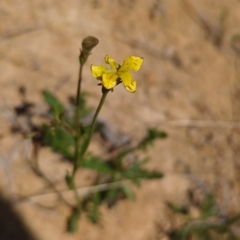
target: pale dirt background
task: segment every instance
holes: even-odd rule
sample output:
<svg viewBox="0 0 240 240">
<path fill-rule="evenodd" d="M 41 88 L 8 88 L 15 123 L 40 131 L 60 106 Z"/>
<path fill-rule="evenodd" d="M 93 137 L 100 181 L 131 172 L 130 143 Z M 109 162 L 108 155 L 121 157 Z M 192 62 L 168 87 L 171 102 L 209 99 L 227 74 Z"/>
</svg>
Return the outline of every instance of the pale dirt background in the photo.
<svg viewBox="0 0 240 240">
<path fill-rule="evenodd" d="M 160 225 L 165 229 L 170 229 L 174 218 L 165 207 L 166 200 L 178 203 L 186 203 L 186 190 L 196 186 L 196 182 L 203 181 L 209 190 L 215 193 L 222 210 L 227 213 L 234 213 L 240 210 L 239 192 L 240 168 L 240 108 L 240 94 L 239 69 L 240 43 L 232 41 L 233 37 L 240 32 L 240 0 L 178 0 L 127 0 L 93 0 L 89 1 L 77 0 L 62 1 L 50 0 L 21 1 L 17 0 L 1 0 L 0 5 L 0 108 L 1 137 L 0 154 L 0 193 L 8 199 L 13 199 L 20 195 L 27 196 L 43 189 L 46 183 L 32 172 L 27 161 L 31 145 L 30 140 L 23 140 L 20 136 L 10 134 L 10 127 L 13 121 L 12 109 L 19 103 L 18 87 L 24 85 L 27 89 L 27 98 L 42 108 L 44 104 L 39 90 L 47 89 L 56 93 L 59 98 L 66 102 L 66 96 L 75 94 L 78 70 L 78 57 L 82 39 L 91 34 L 99 39 L 100 43 L 93 51 L 84 70 L 84 78 L 83 89 L 91 94 L 88 99 L 90 105 L 95 106 L 98 102 L 101 93 L 89 71 L 90 64 L 102 64 L 104 56 L 108 54 L 119 62 L 129 55 L 144 56 L 144 64 L 140 71 L 134 75 L 138 83 L 137 93 L 129 94 L 122 86 L 118 86 L 108 97 L 101 114 L 114 128 L 129 135 L 134 143 L 144 135 L 146 127 L 153 126 L 166 131 L 169 136 L 166 140 L 158 141 L 148 153 L 152 159 L 148 167 L 156 168 L 166 174 L 163 179 L 142 184 L 135 202 L 123 201 L 110 210 L 103 208 L 104 227 L 94 226 L 83 217 L 79 224 L 79 230 L 74 236 L 65 232 L 65 222 L 70 213 L 66 206 L 55 201 L 48 202 L 43 199 L 39 202 L 46 207 L 39 206 L 31 201 L 15 204 L 14 208 L 35 239 L 46 240 L 52 239 L 117 240 L 154 240 L 165 239 L 159 232 L 155 225 Z M 63 181 L 66 171 L 72 166 L 62 161 L 48 149 L 43 149 L 40 155 L 40 166 L 47 176 L 61 189 L 65 188 Z M 91 149 L 105 154 L 96 140 Z M 186 167 L 192 171 L 190 175 L 185 173 Z M 84 186 L 84 178 L 78 186 Z M 5 219 L 5 223 L 12 220 Z"/>
</svg>

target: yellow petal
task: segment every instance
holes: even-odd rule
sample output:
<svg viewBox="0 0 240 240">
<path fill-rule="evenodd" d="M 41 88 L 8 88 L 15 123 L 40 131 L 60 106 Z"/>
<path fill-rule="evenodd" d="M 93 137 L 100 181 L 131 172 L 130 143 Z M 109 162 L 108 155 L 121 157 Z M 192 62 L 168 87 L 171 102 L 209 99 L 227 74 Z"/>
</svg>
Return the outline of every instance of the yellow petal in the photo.
<svg viewBox="0 0 240 240">
<path fill-rule="evenodd" d="M 91 65 L 90 69 L 91 69 L 92 74 L 96 79 L 100 79 L 101 78 L 103 74 L 108 73 L 109 71 L 105 66 L 101 65 L 97 66 L 95 65 Z"/>
<path fill-rule="evenodd" d="M 136 87 L 137 83 L 136 81 L 132 79 L 132 75 L 128 72 L 123 72 L 118 74 L 122 81 L 126 89 L 127 90 L 132 93 L 136 91 Z"/>
<path fill-rule="evenodd" d="M 105 57 L 105 61 L 108 65 L 109 63 L 112 69 L 112 71 L 116 72 L 120 65 L 113 59 L 107 55 Z"/>
<path fill-rule="evenodd" d="M 111 89 L 116 86 L 118 77 L 115 73 L 105 73 L 107 74 L 103 74 L 102 79 L 102 85 L 107 89 Z"/>
<path fill-rule="evenodd" d="M 124 61 L 123 64 L 119 70 L 120 71 L 124 71 L 122 72 L 132 70 L 137 71 L 139 70 L 143 62 L 143 58 L 142 57 L 131 56 L 127 57 Z"/>
</svg>

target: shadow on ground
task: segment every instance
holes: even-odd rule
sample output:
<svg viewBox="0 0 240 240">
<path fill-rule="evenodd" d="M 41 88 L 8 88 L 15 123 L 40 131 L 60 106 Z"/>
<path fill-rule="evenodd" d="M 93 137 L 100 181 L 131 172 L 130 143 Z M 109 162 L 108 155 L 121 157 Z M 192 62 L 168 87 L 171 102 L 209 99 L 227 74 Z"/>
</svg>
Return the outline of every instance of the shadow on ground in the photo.
<svg viewBox="0 0 240 240">
<path fill-rule="evenodd" d="M 0 239 L 3 240 L 35 240 L 36 238 L 32 235 L 19 216 L 14 210 L 8 201 L 5 199 L 0 195 Z"/>
</svg>

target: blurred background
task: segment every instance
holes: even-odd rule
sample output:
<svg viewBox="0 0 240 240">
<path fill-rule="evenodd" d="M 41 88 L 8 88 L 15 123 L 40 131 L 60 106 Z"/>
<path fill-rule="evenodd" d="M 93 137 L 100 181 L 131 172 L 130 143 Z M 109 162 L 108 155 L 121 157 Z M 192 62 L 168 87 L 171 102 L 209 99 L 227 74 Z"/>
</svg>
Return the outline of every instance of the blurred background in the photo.
<svg viewBox="0 0 240 240">
<path fill-rule="evenodd" d="M 0 208 L 7 210 L 0 216 L 0 239 L 62 239 L 66 240 L 79 239 L 91 240 L 110 239 L 122 240 L 126 239 L 151 240 L 170 239 L 168 234 L 183 222 L 169 210 L 166 202 L 190 207 L 189 190 L 195 197 L 204 193 L 213 193 L 221 216 L 231 216 L 240 212 L 240 64 L 240 0 L 234 0 L 151 0 L 147 1 L 141 0 L 71 0 L 67 1 L 45 0 L 24 1 L 2 0 L 0 4 L 0 68 L 1 72 L 0 85 L 0 133 L 1 137 L 0 152 L 0 187 L 2 202 Z M 52 91 L 65 103 L 68 96 L 75 95 L 78 75 L 78 57 L 82 40 L 89 35 L 97 37 L 100 41 L 98 46 L 94 48 L 84 70 L 83 90 L 89 93 L 87 100 L 93 108 L 98 103 L 101 93 L 96 81 L 91 75 L 89 69 L 91 64 L 103 64 L 105 55 L 109 55 L 120 63 L 129 55 L 144 56 L 144 63 L 140 71 L 134 75 L 138 84 L 136 93 L 130 94 L 120 85 L 109 95 L 100 115 L 118 131 L 128 135 L 133 142 L 141 139 L 147 127 L 156 127 L 168 132 L 168 138 L 155 143 L 153 148 L 148 151 L 151 158 L 149 166 L 164 173 L 164 178 L 143 184 L 137 192 L 136 202 L 123 201 L 110 210 L 103 207 L 104 227 L 91 225 L 84 217 L 79 223 L 79 230 L 74 236 L 66 232 L 66 219 L 69 214 L 69 209 L 53 199 L 37 201 L 30 200 L 18 201 L 19 196 L 28 196 L 44 189 L 45 182 L 33 173 L 28 163 L 29 154 L 31 150 L 31 140 L 22 138 L 20 134 L 13 134 L 11 128 L 15 120 L 13 111 L 22 99 L 18 89 L 24 85 L 26 91 L 25 98 L 33 103 L 39 111 L 45 106 L 40 92 L 44 89 Z M 40 154 L 40 164 L 43 171 L 60 188 L 64 186 L 63 180 L 67 169 L 72 169 L 70 164 L 59 160 L 59 156 L 44 148 Z M 90 149 L 104 155 L 104 153 L 96 138 Z M 192 217 L 199 215 L 198 209 L 193 205 L 189 211 Z M 240 236 L 240 223 L 231 228 L 235 234 Z"/>
</svg>

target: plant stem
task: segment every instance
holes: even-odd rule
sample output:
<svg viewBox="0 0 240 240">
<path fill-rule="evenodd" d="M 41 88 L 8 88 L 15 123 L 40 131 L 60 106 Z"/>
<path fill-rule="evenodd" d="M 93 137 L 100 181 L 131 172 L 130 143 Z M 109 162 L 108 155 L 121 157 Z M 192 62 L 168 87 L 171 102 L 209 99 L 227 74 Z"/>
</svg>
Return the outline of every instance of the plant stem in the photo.
<svg viewBox="0 0 240 240">
<path fill-rule="evenodd" d="M 80 63 L 79 74 L 77 90 L 76 96 L 75 113 L 75 123 L 74 121 L 75 127 L 75 131 L 76 129 L 75 136 L 75 158 L 73 170 L 72 175 L 72 180 L 74 179 L 76 171 L 77 171 L 77 164 L 79 156 L 79 141 L 81 134 L 80 116 L 80 96 L 81 92 L 82 74 L 83 64 Z"/>
<path fill-rule="evenodd" d="M 86 140 L 83 145 L 82 147 L 80 156 L 83 156 L 88 148 L 95 126 L 97 117 L 103 105 L 107 95 L 109 91 L 110 90 L 103 89 L 103 93 L 100 101 L 93 118 L 90 129 L 89 133 Z"/>
<path fill-rule="evenodd" d="M 81 90 L 82 76 L 83 64 L 80 63 L 79 74 L 78 83 L 76 97 L 77 95 L 76 99 L 76 103 L 75 106 L 76 104 L 75 115 L 75 124 L 76 128 L 81 128 L 80 127 L 80 98 Z M 77 129 L 79 130 L 81 129 Z"/>
</svg>

